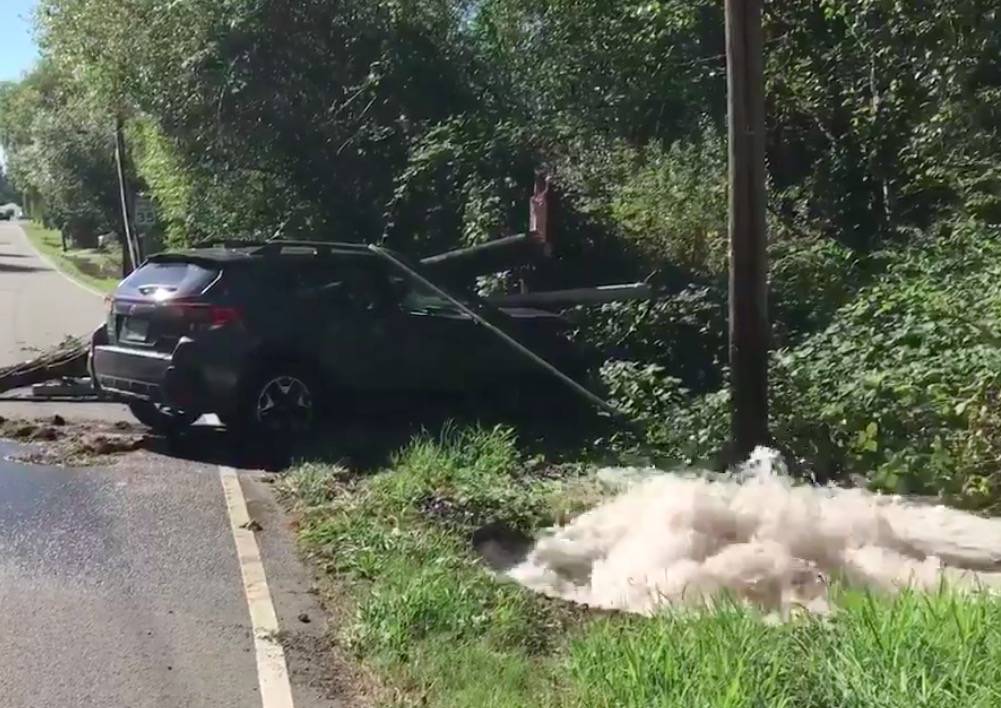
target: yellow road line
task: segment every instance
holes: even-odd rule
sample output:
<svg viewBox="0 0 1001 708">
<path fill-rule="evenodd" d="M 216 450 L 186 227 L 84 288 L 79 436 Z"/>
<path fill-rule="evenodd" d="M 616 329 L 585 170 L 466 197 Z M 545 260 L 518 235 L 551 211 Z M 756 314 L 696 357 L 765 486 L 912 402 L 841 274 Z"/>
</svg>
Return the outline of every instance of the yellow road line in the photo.
<svg viewBox="0 0 1001 708">
<path fill-rule="evenodd" d="M 240 567 L 254 635 L 255 650 L 262 708 L 294 708 L 286 661 L 283 647 L 276 637 L 279 627 L 261 558 L 237 472 L 232 468 L 220 466 L 219 471 Z"/>
</svg>

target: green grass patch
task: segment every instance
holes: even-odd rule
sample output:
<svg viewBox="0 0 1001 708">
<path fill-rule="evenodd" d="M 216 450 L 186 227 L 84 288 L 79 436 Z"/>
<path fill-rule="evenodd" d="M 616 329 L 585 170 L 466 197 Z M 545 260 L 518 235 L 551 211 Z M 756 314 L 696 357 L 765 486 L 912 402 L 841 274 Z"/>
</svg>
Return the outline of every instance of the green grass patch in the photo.
<svg viewBox="0 0 1001 708">
<path fill-rule="evenodd" d="M 837 590 L 838 613 L 829 618 L 805 618 L 784 625 L 770 624 L 751 610 L 731 605 L 699 613 L 666 613 L 655 618 L 597 615 L 535 596 L 514 585 L 496 580 L 475 561 L 469 541 L 470 532 L 482 524 L 503 520 L 516 527 L 535 529 L 595 503 L 604 491 L 586 476 L 532 476 L 510 429 L 449 429 L 439 438 L 419 437 L 398 453 L 387 471 L 359 478 L 340 467 L 306 463 L 290 474 L 281 487 L 300 516 L 301 541 L 337 593 L 339 612 L 332 618 L 343 643 L 392 687 L 403 704 L 464 707 L 737 706 L 959 706 L 1001 706 L 1001 603 L 985 598 L 961 598 L 946 591 L 933 595 L 908 594 L 894 599 Z"/>
<path fill-rule="evenodd" d="M 63 252 L 60 231 L 47 229 L 34 222 L 29 222 L 22 225 L 33 246 L 50 260 L 63 273 L 74 280 L 104 293 L 113 292 L 120 281 L 121 263 L 121 253 L 114 249 L 103 251 L 95 249 L 73 249 Z"/>
<path fill-rule="evenodd" d="M 742 608 L 729 608 L 694 616 L 661 617 L 654 620 L 614 619 L 593 623 L 571 642 L 568 668 L 580 705 L 601 706 L 837 706 L 992 706 L 1001 704 L 1001 671 L 996 664 L 1001 648 L 1001 640 L 991 628 L 1001 617 L 1001 604 L 995 601 L 963 599 L 944 591 L 936 596 L 908 594 L 890 601 L 856 593 L 836 593 L 843 609 L 830 620 L 810 619 L 772 627 Z"/>
</svg>

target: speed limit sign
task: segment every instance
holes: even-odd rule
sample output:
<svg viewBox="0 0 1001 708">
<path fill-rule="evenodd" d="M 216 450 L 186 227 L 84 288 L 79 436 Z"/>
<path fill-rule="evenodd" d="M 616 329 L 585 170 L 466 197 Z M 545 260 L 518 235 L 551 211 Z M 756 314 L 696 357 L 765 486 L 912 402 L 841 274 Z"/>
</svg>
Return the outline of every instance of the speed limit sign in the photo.
<svg viewBox="0 0 1001 708">
<path fill-rule="evenodd" d="M 134 220 L 137 228 L 141 230 L 154 226 L 156 223 L 156 211 L 154 202 L 150 198 L 140 195 L 135 198 Z"/>
</svg>

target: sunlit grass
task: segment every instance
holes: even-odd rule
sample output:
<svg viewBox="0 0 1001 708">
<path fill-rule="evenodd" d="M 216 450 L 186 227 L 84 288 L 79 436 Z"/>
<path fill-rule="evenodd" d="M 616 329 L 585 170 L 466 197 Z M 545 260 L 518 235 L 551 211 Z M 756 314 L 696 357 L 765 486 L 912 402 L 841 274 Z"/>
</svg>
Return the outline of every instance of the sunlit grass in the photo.
<svg viewBox="0 0 1001 708">
<path fill-rule="evenodd" d="M 467 535 L 475 525 L 502 518 L 522 527 L 546 524 L 563 496 L 575 494 L 573 485 L 525 478 L 511 431 L 500 429 L 452 430 L 440 438 L 418 438 L 396 456 L 391 470 L 357 480 L 338 467 L 305 464 L 290 476 L 284 485 L 302 516 L 302 542 L 324 571 L 351 600 L 352 613 L 334 619 L 343 640 L 361 660 L 374 665 L 407 702 L 436 706 L 643 706 L 767 707 L 892 706 L 998 706 L 1001 696 L 1001 603 L 986 597 L 961 597 L 945 590 L 933 595 L 905 594 L 895 599 L 835 589 L 837 611 L 829 618 L 804 617 L 785 624 L 771 623 L 747 608 L 725 604 L 710 612 L 667 613 L 652 619 L 618 615 L 599 616 L 540 598 L 491 576 L 473 559 Z M 429 501 L 448 500 L 444 518 L 428 510 Z"/>
<path fill-rule="evenodd" d="M 61 233 L 56 230 L 47 229 L 34 222 L 25 222 L 22 226 L 34 247 L 44 255 L 61 271 L 69 277 L 101 292 L 109 293 L 115 290 L 120 280 L 117 276 L 96 275 L 96 273 L 107 273 L 120 268 L 120 257 L 113 253 L 107 253 L 92 249 L 76 249 L 66 252 L 62 250 Z"/>
<path fill-rule="evenodd" d="M 582 705 L 600 706 L 684 705 L 689 706 L 978 706 L 1001 706 L 1001 638 L 993 628 L 1001 618 L 1001 604 L 994 600 L 965 598 L 943 590 L 937 595 L 906 594 L 894 599 L 855 593 L 837 593 L 841 609 L 830 619 L 806 618 L 785 624 L 770 625 L 746 609 L 731 607 L 701 614 L 665 616 L 653 620 L 616 618 L 593 623 L 570 643 L 568 669 Z"/>
</svg>

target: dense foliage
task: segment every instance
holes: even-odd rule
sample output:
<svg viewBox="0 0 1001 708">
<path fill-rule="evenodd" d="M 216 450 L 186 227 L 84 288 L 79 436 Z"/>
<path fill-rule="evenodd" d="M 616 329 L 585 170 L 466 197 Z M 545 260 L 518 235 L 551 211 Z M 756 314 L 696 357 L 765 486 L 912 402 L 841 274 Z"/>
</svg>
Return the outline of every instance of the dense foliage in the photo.
<svg viewBox="0 0 1001 708">
<path fill-rule="evenodd" d="M 126 120 L 134 181 L 156 199 L 167 240 L 178 245 L 209 235 L 266 237 L 278 232 L 321 238 L 380 240 L 419 255 L 523 230 L 534 168 L 550 167 L 561 191 L 556 264 L 527 276 L 534 286 L 557 286 L 648 279 L 665 293 L 658 303 L 574 313 L 580 335 L 603 350 L 606 380 L 623 406 L 655 423 L 650 439 L 672 455 L 699 459 L 715 451 L 724 436 L 726 218 L 725 69 L 722 4 L 716 0 L 229 0 L 42 0 L 37 14 L 44 59 L 32 75 L 0 96 L 0 133 L 15 185 L 39 203 L 53 223 L 83 231 L 116 226 L 108 128 L 116 115 Z M 992 418 L 970 418 L 996 395 L 988 378 L 993 347 L 944 317 L 974 295 L 991 303 L 990 268 L 1000 211 L 1001 34 L 995 31 L 1001 0 L 929 0 L 916 7 L 898 0 L 791 0 L 765 4 L 772 293 L 778 442 L 821 464 L 830 475 L 878 468 L 882 484 L 980 494 L 995 456 Z M 929 346 L 910 346 L 908 337 L 921 329 Z"/>
<path fill-rule="evenodd" d="M 19 85 L 4 85 L 0 91 L 0 136 L 6 153 L 10 178 L 28 200 L 27 207 L 36 206 L 37 215 L 63 229 L 86 245 L 93 245 L 98 234 L 113 230 L 118 224 L 116 208 L 119 199 L 114 160 L 114 126 L 106 112 L 93 102 L 81 87 L 70 82 L 46 61 Z"/>
<path fill-rule="evenodd" d="M 638 246 L 651 266 L 722 267 L 719 228 L 725 85 L 721 4 L 707 0 L 603 1 L 462 0 L 349 2 L 97 0 L 43 0 L 38 15 L 46 62 L 6 103 L 21 104 L 42 83 L 61 85 L 64 99 L 33 106 L 33 113 L 63 113 L 69 96 L 87 95 L 106 112 L 129 116 L 140 151 L 156 153 L 138 171 L 165 208 L 169 225 L 180 239 L 221 228 L 263 232 L 283 224 L 347 238 L 376 239 L 389 232 L 400 241 L 484 239 L 515 223 L 536 165 L 548 161 L 575 195 L 568 206 Z M 994 0 L 932 0 L 919 12 L 896 0 L 796 0 L 767 4 L 766 17 L 770 172 L 775 213 L 856 247 L 867 246 L 903 225 L 925 225 L 957 208 L 985 218 L 997 216 L 998 175 L 991 159 L 997 147 L 998 38 L 991 21 L 998 9 Z M 19 146 L 44 140 L 44 129 L 18 113 L 17 128 L 5 130 L 4 142 Z M 212 194 L 215 208 L 177 211 L 188 195 Z"/>
<path fill-rule="evenodd" d="M 922 240 L 905 251 L 886 251 L 873 256 L 882 261 L 880 275 L 838 310 L 826 327 L 804 337 L 796 346 L 776 350 L 772 360 L 773 433 L 784 448 L 805 462 L 823 480 L 854 473 L 869 477 L 876 486 L 895 493 L 946 494 L 955 502 L 976 506 L 994 505 L 1000 493 L 998 476 L 1001 442 L 1001 240 L 982 226 L 967 224 Z M 655 369 L 619 362 L 606 365 L 607 377 L 619 401 L 650 424 L 651 441 L 674 457 L 690 461 L 711 459 L 724 445 L 728 434 L 727 395 L 725 390 L 690 399 L 680 382 Z"/>
</svg>

